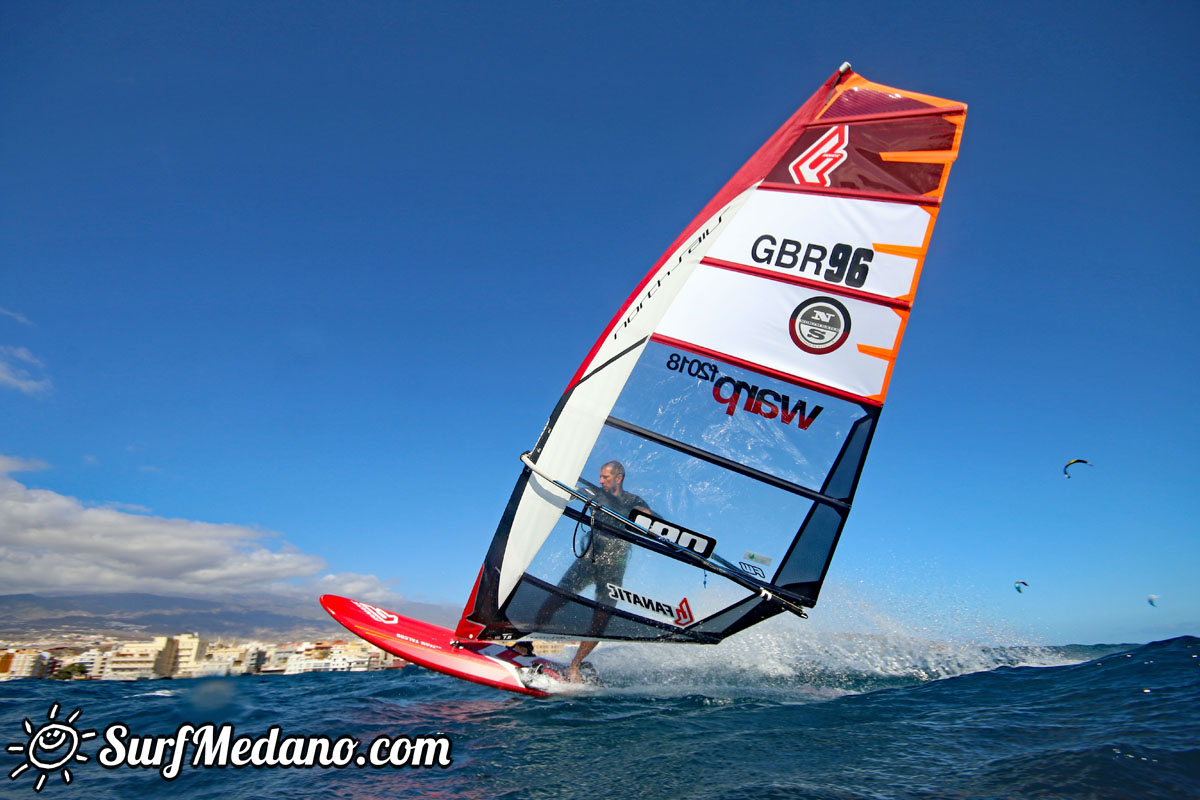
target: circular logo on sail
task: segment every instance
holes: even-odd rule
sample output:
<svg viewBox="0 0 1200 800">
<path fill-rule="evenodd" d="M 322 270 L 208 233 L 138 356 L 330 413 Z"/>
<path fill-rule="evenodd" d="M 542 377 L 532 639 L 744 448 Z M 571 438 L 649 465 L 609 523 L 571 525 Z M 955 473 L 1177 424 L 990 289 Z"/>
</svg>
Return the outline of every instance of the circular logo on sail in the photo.
<svg viewBox="0 0 1200 800">
<path fill-rule="evenodd" d="M 789 332 L 794 343 L 804 351 L 815 354 L 824 354 L 832 352 L 842 346 L 848 337 L 851 326 L 850 316 L 845 306 L 833 298 L 821 296 L 809 299 L 797 306 L 791 315 Z"/>
</svg>

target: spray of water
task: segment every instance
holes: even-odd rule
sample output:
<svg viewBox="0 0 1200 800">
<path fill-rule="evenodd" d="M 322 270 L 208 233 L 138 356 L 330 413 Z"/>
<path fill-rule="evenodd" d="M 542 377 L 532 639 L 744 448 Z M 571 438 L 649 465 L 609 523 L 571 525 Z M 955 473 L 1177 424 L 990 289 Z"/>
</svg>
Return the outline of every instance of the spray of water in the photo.
<svg viewBox="0 0 1200 800">
<path fill-rule="evenodd" d="M 1007 666 L 1054 666 L 1074 662 L 1059 650 L 1028 640 L 1001 623 L 972 614 L 969 605 L 951 597 L 884 596 L 855 585 L 826 584 L 820 610 L 814 610 L 807 621 L 783 614 L 714 646 L 696 645 L 612 643 L 600 646 L 590 657 L 604 679 L 607 691 L 630 691 L 669 696 L 682 693 L 725 694 L 788 693 L 800 700 L 815 700 L 884 688 L 909 685 Z"/>
</svg>

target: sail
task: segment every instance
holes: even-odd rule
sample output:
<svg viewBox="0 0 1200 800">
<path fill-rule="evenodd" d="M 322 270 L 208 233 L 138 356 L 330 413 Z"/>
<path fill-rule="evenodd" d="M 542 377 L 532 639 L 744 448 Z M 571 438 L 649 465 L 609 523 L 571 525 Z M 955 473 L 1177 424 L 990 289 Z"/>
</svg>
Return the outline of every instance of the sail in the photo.
<svg viewBox="0 0 1200 800">
<path fill-rule="evenodd" d="M 570 381 L 535 446 L 522 457 L 523 467 L 455 633 L 462 639 L 509 639 L 532 633 L 588 638 L 712 643 L 786 610 L 798 614 L 815 605 L 849 510 L 884 400 L 964 122 L 966 105 L 868 82 L 844 65 L 742 167 L 660 258 L 619 310 Z"/>
</svg>

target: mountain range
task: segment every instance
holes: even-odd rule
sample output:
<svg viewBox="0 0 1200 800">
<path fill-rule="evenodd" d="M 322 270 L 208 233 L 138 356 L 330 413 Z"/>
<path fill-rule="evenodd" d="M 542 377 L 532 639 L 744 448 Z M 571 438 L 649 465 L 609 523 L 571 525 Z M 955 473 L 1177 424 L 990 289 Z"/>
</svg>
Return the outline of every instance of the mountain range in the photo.
<svg viewBox="0 0 1200 800">
<path fill-rule="evenodd" d="M 255 639 L 274 641 L 347 637 L 351 634 L 327 616 L 314 595 L 309 602 L 267 594 L 231 596 L 213 600 L 137 593 L 53 595 L 18 594 L 0 595 L 0 646 L 6 639 L 25 642 L 73 637 L 112 637 L 126 640 L 194 632 L 208 638 Z M 449 606 L 403 601 L 388 605 L 389 610 L 438 624 L 453 626 L 460 610 Z"/>
</svg>

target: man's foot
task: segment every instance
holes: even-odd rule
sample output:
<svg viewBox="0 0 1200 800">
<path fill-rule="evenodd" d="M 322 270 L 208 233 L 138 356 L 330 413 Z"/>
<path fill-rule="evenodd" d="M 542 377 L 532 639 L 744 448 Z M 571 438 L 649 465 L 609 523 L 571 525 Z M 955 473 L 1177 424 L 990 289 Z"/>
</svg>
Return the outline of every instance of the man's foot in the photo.
<svg viewBox="0 0 1200 800">
<path fill-rule="evenodd" d="M 582 683 L 583 679 L 578 665 L 572 663 L 568 668 L 567 677 L 570 682 L 577 683 Z"/>
</svg>

